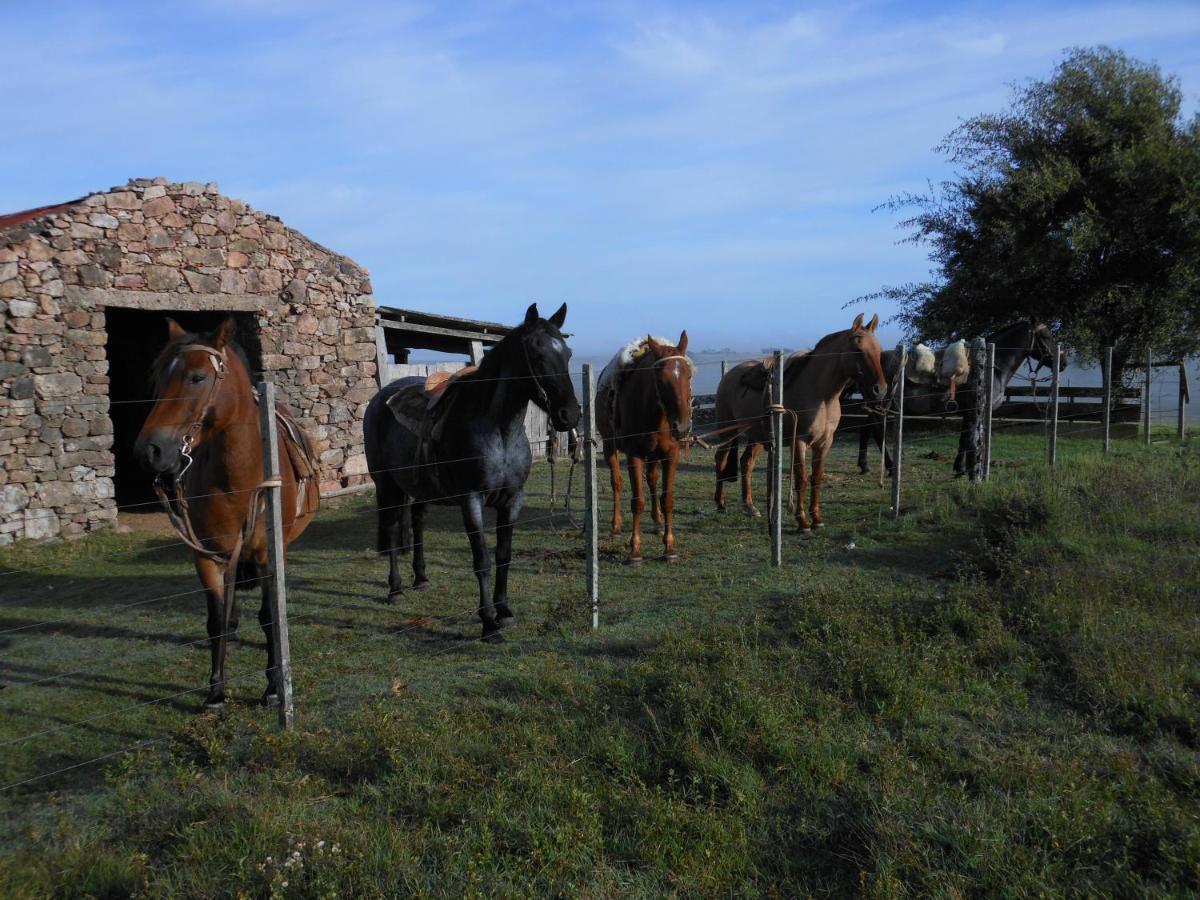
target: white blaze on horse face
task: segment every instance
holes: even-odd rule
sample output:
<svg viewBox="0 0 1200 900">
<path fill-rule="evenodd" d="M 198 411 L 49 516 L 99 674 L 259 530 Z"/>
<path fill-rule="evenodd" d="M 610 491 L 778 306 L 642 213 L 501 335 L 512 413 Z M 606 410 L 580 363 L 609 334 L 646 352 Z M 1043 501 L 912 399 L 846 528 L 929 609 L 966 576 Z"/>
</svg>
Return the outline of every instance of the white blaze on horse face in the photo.
<svg viewBox="0 0 1200 900">
<path fill-rule="evenodd" d="M 557 353 L 561 354 L 565 352 L 566 348 L 565 344 L 560 338 L 550 338 L 550 347 Z"/>
</svg>

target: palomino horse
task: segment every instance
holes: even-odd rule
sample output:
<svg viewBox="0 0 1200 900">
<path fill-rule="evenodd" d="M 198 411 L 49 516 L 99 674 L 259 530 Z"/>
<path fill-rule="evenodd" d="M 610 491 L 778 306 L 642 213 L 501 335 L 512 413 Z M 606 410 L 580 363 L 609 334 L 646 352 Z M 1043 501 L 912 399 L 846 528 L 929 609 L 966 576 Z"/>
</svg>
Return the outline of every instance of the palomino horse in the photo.
<svg viewBox="0 0 1200 900">
<path fill-rule="evenodd" d="M 825 463 L 841 416 L 840 397 L 851 381 L 878 400 L 886 394 L 886 382 L 880 361 L 881 349 L 875 334 L 878 315 L 865 327 L 861 313 L 848 330 L 832 333 L 821 339 L 811 351 L 791 355 L 785 362 L 784 382 L 785 432 L 792 445 L 792 472 L 796 501 L 796 520 L 801 533 L 823 526 L 820 502 Z M 748 444 L 741 463 L 743 508 L 750 516 L 760 515 L 753 502 L 752 473 L 756 459 L 770 439 L 769 418 L 766 414 L 765 393 L 770 374 L 764 361 L 748 361 L 735 366 L 720 380 L 716 403 L 716 421 L 724 430 L 738 429 L 738 434 L 719 448 L 716 457 L 717 482 L 715 499 L 719 512 L 724 510 L 724 481 L 734 480 L 738 439 L 744 435 Z M 803 500 L 808 477 L 806 459 L 809 448 L 813 451 L 811 499 L 811 522 L 805 512 Z"/>
<path fill-rule="evenodd" d="M 642 487 L 643 468 L 649 487 L 653 522 L 661 528 L 666 560 L 677 558 L 673 528 L 674 486 L 681 445 L 690 431 L 691 419 L 693 362 L 686 356 L 688 333 L 683 331 L 676 346 L 650 336 L 631 342 L 616 355 L 600 374 L 596 396 L 596 422 L 610 472 L 613 495 L 612 535 L 621 534 L 620 496 L 622 487 L 619 453 L 626 453 L 630 481 L 632 521 L 630 543 L 630 561 L 641 561 L 641 517 L 645 504 Z M 660 462 L 664 473 L 661 504 L 658 495 L 658 475 Z"/>
<path fill-rule="evenodd" d="M 263 702 L 273 706 L 282 696 L 274 654 L 272 600 L 276 587 L 267 573 L 267 547 L 263 509 L 263 457 L 256 397 L 243 351 L 233 342 L 234 320 L 226 319 L 211 335 L 187 334 L 175 321 L 168 319 L 169 341 L 154 364 L 156 400 L 135 443 L 135 455 L 155 476 L 155 487 L 173 525 L 193 551 L 195 568 L 207 595 L 207 628 L 211 651 L 211 671 L 205 707 L 219 708 L 225 701 L 225 657 L 229 637 L 236 629 L 236 587 L 261 582 L 262 592 L 259 621 L 268 641 L 267 686 Z M 301 535 L 320 504 L 311 443 L 281 404 L 275 411 L 279 438 L 283 520 L 285 545 Z"/>
<path fill-rule="evenodd" d="M 423 541 L 426 506 L 431 503 L 459 506 L 470 543 L 479 591 L 479 610 L 485 641 L 502 640 L 499 629 L 514 622 L 507 591 L 513 529 L 521 509 L 532 456 L 523 421 L 530 401 L 547 412 L 556 431 L 568 431 L 578 423 L 580 410 L 568 371 L 570 352 L 560 331 L 566 316 L 566 304 L 547 320 L 540 317 L 535 303 L 528 308 L 525 319 L 486 354 L 479 366 L 445 378 L 402 377 L 381 389 L 368 405 L 364 421 L 366 457 L 375 483 L 378 518 L 377 549 L 389 555 L 389 603 L 404 593 L 397 556 L 413 549 L 414 590 L 428 588 Z M 488 597 L 491 566 L 484 530 L 484 507 L 496 508 L 496 568 L 494 596 Z"/>
<path fill-rule="evenodd" d="M 993 411 L 1001 405 L 1009 384 L 1022 364 L 1029 360 L 1036 362 L 1038 368 L 1053 366 L 1055 340 L 1046 325 L 1025 320 L 1015 323 L 988 336 L 986 340 L 996 345 L 995 366 L 992 376 Z M 905 385 L 904 414 L 914 416 L 933 416 L 957 412 L 947 407 L 946 388 L 936 384 L 926 384 L 910 379 Z M 861 401 L 861 406 L 867 416 L 867 427 L 859 429 L 859 471 L 865 474 L 869 471 L 868 458 L 869 441 L 873 436 L 877 449 L 884 449 L 885 468 L 890 473 L 892 465 L 890 451 L 884 448 L 884 419 L 876 402 Z M 965 472 L 975 450 L 970 439 L 971 427 L 976 408 L 974 392 L 964 385 L 957 393 L 958 411 L 962 416 L 959 447 L 954 464 L 954 472 L 959 475 Z M 898 351 L 884 351 L 881 357 L 889 385 L 894 387 L 900 355 Z M 1066 365 L 1065 353 L 1060 364 Z"/>
</svg>

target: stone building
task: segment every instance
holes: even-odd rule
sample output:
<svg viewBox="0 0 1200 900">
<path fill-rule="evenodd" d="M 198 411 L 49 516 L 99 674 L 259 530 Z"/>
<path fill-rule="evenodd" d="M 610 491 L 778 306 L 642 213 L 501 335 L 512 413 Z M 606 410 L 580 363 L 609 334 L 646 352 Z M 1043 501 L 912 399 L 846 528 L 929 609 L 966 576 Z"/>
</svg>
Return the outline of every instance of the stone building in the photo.
<svg viewBox="0 0 1200 900">
<path fill-rule="evenodd" d="M 368 273 L 354 262 L 311 241 L 273 217 L 220 194 L 216 185 L 133 179 L 128 185 L 58 205 L 0 217 L 0 545 L 20 538 L 75 537 L 112 522 L 121 507 L 153 509 L 149 480 L 131 457 L 132 442 L 149 409 L 148 366 L 166 341 L 166 315 L 193 331 L 209 328 L 232 314 L 252 368 L 269 374 L 317 444 L 324 493 L 366 481 L 360 420 L 376 387 L 377 350 L 374 301 Z"/>
</svg>

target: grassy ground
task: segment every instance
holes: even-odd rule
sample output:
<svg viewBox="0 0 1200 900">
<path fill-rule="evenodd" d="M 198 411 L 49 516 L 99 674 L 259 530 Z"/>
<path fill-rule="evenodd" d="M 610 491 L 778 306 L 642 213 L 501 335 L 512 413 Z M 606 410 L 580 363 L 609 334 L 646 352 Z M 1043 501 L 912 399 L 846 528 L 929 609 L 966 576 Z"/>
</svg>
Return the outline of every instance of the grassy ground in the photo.
<svg viewBox="0 0 1200 900">
<path fill-rule="evenodd" d="M 808 540 L 789 533 L 783 570 L 771 570 L 765 523 L 712 512 L 708 454 L 696 453 L 681 482 L 677 529 L 682 561 L 623 566 L 621 543 L 605 538 L 600 631 L 590 632 L 578 535 L 548 516 L 546 467 L 537 467 L 516 548 L 512 585 L 518 622 L 500 647 L 479 644 L 469 553 L 454 510 L 437 512 L 429 539 L 432 591 L 382 606 L 386 564 L 371 552 L 373 511 L 367 496 L 330 506 L 294 549 L 289 569 L 298 729 L 282 735 L 258 704 L 265 655 L 251 600 L 230 658 L 232 704 L 222 718 L 197 717 L 208 672 L 201 599 L 184 550 L 144 531 L 0 554 L 0 784 L 56 773 L 0 792 L 0 896 L 251 895 L 256 896 L 803 894 L 833 890 L 876 895 L 1190 893 L 1200 890 L 1200 626 L 1194 601 L 1200 587 L 1200 459 L 1165 438 L 1148 451 L 1124 443 L 1106 460 L 1089 440 L 1060 442 L 1061 468 L 1047 471 L 1041 438 L 998 436 L 993 483 L 975 488 L 950 478 L 951 439 L 913 435 L 902 522 L 892 524 L 878 478 L 853 475 L 853 447 L 840 445 L 828 476 L 825 531 Z"/>
</svg>

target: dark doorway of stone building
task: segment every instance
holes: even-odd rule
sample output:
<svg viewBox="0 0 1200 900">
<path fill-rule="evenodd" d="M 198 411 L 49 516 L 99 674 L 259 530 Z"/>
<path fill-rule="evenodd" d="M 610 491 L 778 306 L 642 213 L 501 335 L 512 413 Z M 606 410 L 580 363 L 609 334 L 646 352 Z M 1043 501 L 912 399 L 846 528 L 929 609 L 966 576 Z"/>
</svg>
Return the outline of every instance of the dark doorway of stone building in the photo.
<svg viewBox="0 0 1200 900">
<path fill-rule="evenodd" d="M 115 498 L 123 513 L 159 512 L 150 476 L 140 467 L 133 455 L 133 444 L 152 406 L 153 388 L 149 376 L 151 365 L 168 340 L 166 318 L 173 318 L 189 332 L 205 333 L 214 330 L 227 316 L 232 316 L 237 324 L 237 340 L 243 349 L 254 372 L 261 371 L 261 350 L 256 314 L 249 312 L 204 311 L 152 311 L 107 307 L 105 311 L 110 384 L 110 415 L 113 425 L 113 452 L 115 463 Z"/>
</svg>

